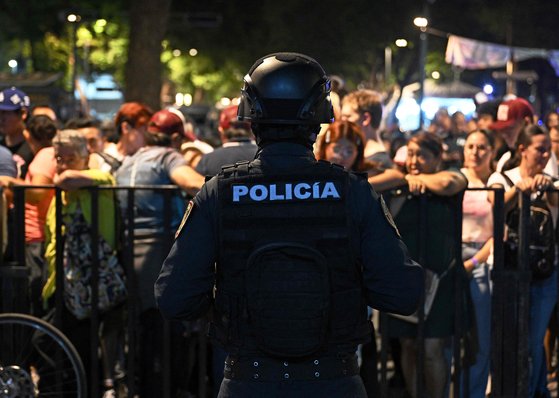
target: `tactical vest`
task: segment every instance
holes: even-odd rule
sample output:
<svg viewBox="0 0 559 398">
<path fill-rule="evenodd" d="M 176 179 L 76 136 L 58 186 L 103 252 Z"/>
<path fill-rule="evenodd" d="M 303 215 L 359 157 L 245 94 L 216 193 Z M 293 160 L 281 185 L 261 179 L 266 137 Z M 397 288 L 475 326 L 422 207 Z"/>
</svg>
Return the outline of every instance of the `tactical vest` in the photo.
<svg viewBox="0 0 559 398">
<path fill-rule="evenodd" d="M 348 353 L 370 337 L 371 327 L 367 319 L 367 309 L 362 287 L 361 267 L 352 251 L 350 239 L 350 221 L 347 197 L 349 186 L 349 174 L 338 166 L 319 161 L 295 173 L 266 176 L 246 162 L 223 168 L 218 178 L 219 228 L 219 244 L 220 250 L 216 271 L 215 305 L 209 334 L 231 354 L 264 354 L 285 358 L 304 358 L 310 355 Z"/>
</svg>

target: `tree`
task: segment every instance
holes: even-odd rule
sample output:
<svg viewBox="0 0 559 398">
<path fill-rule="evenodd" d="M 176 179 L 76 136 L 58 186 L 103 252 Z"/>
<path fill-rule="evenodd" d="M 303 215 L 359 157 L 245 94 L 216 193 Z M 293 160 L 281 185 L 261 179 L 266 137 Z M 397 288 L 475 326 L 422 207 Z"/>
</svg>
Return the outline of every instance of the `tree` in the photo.
<svg viewBox="0 0 559 398">
<path fill-rule="evenodd" d="M 126 101 L 140 101 L 155 109 L 161 107 L 160 100 L 162 68 L 160 59 L 162 49 L 161 44 L 165 35 L 171 0 L 137 0 L 131 4 L 130 15 L 130 37 L 125 77 L 126 81 L 125 96 Z"/>
</svg>

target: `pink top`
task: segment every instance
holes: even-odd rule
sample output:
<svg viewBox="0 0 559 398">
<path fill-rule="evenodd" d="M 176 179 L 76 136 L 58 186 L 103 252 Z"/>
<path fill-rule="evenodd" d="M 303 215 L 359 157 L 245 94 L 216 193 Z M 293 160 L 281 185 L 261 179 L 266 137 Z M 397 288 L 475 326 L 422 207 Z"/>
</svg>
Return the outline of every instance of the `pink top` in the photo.
<svg viewBox="0 0 559 398">
<path fill-rule="evenodd" d="M 484 242 L 493 236 L 493 222 L 492 207 L 487 197 L 487 191 L 482 191 L 465 191 L 463 201 L 463 215 L 462 238 L 462 242 Z M 481 183 L 475 183 L 469 180 L 468 188 L 484 188 L 485 186 Z M 465 175 L 465 169 L 461 170 Z"/>
<path fill-rule="evenodd" d="M 44 228 L 47 211 L 54 194 L 54 190 L 50 188 L 44 198 L 36 205 L 25 202 L 25 239 L 26 243 L 37 242 L 43 242 L 45 238 Z M 53 147 L 48 147 L 40 150 L 35 156 L 29 166 L 25 180 L 26 184 L 31 184 L 33 176 L 42 175 L 47 177 L 53 179 L 56 173 L 56 164 Z"/>
</svg>

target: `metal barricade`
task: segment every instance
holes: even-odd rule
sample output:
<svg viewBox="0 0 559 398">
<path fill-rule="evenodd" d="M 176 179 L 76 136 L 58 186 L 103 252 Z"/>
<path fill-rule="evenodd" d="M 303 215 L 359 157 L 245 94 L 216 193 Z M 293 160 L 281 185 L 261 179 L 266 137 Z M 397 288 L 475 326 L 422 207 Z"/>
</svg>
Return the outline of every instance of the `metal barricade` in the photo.
<svg viewBox="0 0 559 398">
<path fill-rule="evenodd" d="M 528 395 L 528 330 L 530 275 L 527 264 L 529 255 L 528 242 L 526 235 L 530 217 L 530 199 L 528 195 L 522 195 L 519 261 L 520 269 L 512 270 L 505 267 L 503 240 L 505 219 L 504 194 L 503 189 L 487 189 L 495 192 L 493 211 L 494 229 L 493 267 L 491 278 L 493 285 L 492 302 L 491 369 L 492 397 L 524 397 Z M 177 188 L 173 186 L 159 186 L 111 187 L 90 187 L 92 206 L 92 245 L 96 245 L 99 239 L 99 221 L 103 213 L 99 209 L 99 195 L 102 190 L 124 191 L 127 211 L 122 220 L 124 228 L 119 229 L 121 258 L 127 274 L 128 299 L 126 303 L 126 384 L 129 398 L 139 393 L 135 381 L 138 367 L 137 340 L 138 311 L 137 300 L 138 295 L 134 269 L 135 203 L 135 193 L 142 190 L 153 190 L 162 193 L 165 202 L 163 218 L 164 228 L 168 233 L 165 249 L 170 249 L 173 239 L 171 207 L 171 198 Z M 0 267 L 0 281 L 2 288 L 3 311 L 17 303 L 19 311 L 23 302 L 15 297 L 28 289 L 12 283 L 25 281 L 28 275 L 25 266 L 25 189 L 35 188 L 54 189 L 56 201 L 56 253 L 63 253 L 62 226 L 62 191 L 51 186 L 15 186 L 14 190 L 13 229 L 9 231 L 13 236 L 15 262 Z M 455 337 L 453 341 L 453 373 L 451 379 L 453 397 L 468 396 L 468 391 L 460 392 L 462 376 L 468 378 L 467 368 L 462 371 L 461 357 L 465 348 L 460 340 L 464 333 L 464 318 L 461 306 L 462 286 L 455 277 L 455 302 L 457 306 L 454 312 Z M 99 341 L 98 330 L 100 315 L 96 305 L 98 301 L 98 252 L 93 250 L 92 290 L 93 310 L 91 316 L 89 340 L 91 362 L 85 365 L 89 370 L 91 380 L 100 380 L 98 351 Z M 172 368 L 171 323 L 165 322 L 162 346 L 163 388 L 162 397 L 170 397 L 173 383 Z M 198 363 L 198 397 L 205 397 L 209 395 L 207 367 L 207 344 L 205 334 L 200 332 L 197 340 L 198 350 L 193 353 Z M 386 320 L 386 314 L 381 314 L 380 319 L 380 388 L 382 397 L 391 396 L 388 381 L 388 339 L 383 330 Z M 56 256 L 56 292 L 54 302 L 56 308 L 63 308 L 64 262 L 62 256 Z M 423 305 L 419 305 L 420 317 L 417 340 L 419 356 L 418 376 L 423 376 L 424 320 Z M 99 383 L 93 383 L 89 388 L 90 396 L 100 396 Z M 53 323 L 64 330 L 60 311 L 56 311 Z M 422 377 L 418 377 L 417 391 L 421 394 L 425 389 Z M 426 224 L 426 214 L 420 214 L 418 227 L 423 229 Z M 424 245 L 417 260 L 421 262 L 426 249 Z M 423 200 L 422 209 L 426 208 Z"/>
<path fill-rule="evenodd" d="M 163 220 L 164 230 L 168 232 L 164 241 L 165 249 L 170 249 L 175 231 L 171 230 L 172 221 L 171 206 L 172 195 L 180 190 L 175 186 L 157 186 L 114 187 L 103 186 L 84 188 L 91 192 L 91 247 L 97 247 L 99 240 L 99 221 L 103 214 L 99 207 L 99 193 L 104 190 L 125 191 L 127 213 L 122 216 L 122 225 L 117 225 L 117 240 L 120 244 L 120 257 L 126 271 L 128 298 L 126 305 L 125 349 L 126 357 L 126 389 L 128 398 L 139 394 L 137 387 L 138 354 L 136 350 L 138 339 L 139 310 L 137 304 L 138 294 L 134 268 L 135 204 L 135 192 L 143 190 L 155 191 L 163 196 L 164 204 Z M 14 251 L 17 265 L 0 267 L 0 282 L 13 289 L 2 289 L 2 295 L 8 297 L 1 302 L 7 304 L 21 303 L 27 289 L 16 287 L 15 281 L 27 281 L 27 269 L 25 265 L 25 190 L 33 188 L 54 189 L 56 204 L 56 289 L 54 297 L 54 305 L 58 310 L 64 306 L 64 259 L 60 253 L 64 253 L 63 230 L 63 218 L 62 191 L 52 186 L 14 186 L 14 199 L 13 216 L 15 221 L 13 231 Z M 98 309 L 99 255 L 98 250 L 92 250 L 92 272 L 91 276 L 92 294 L 92 312 L 90 318 L 89 344 L 91 362 L 84 365 L 89 374 L 89 380 L 100 380 L 99 335 L 100 314 Z M 163 320 L 162 359 L 162 397 L 171 397 L 171 387 L 174 381 L 171 377 L 171 357 L 175 354 L 171 347 L 171 323 Z M 194 354 L 199 358 L 197 383 L 198 387 L 197 395 L 201 397 L 207 396 L 207 345 L 205 336 L 200 336 L 196 340 L 199 349 Z M 100 383 L 92 383 L 88 387 L 90 397 L 101 396 Z M 55 311 L 52 323 L 63 330 L 61 311 Z M 18 305 L 19 312 L 29 312 L 29 306 Z"/>
</svg>

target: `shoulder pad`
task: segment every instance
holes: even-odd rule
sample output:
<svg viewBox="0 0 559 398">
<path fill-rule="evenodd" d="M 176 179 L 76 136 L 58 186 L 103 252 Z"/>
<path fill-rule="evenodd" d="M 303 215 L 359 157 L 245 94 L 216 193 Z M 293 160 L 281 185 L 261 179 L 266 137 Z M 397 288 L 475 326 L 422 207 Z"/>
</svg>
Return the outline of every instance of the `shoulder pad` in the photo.
<svg viewBox="0 0 559 398">
<path fill-rule="evenodd" d="M 242 175 L 246 175 L 249 174 L 250 165 L 250 161 L 239 161 L 234 164 L 224 165 L 221 168 L 221 170 L 220 175 L 225 176 L 229 176 L 232 174 Z"/>
<path fill-rule="evenodd" d="M 361 179 L 368 180 L 368 173 L 366 172 L 359 172 L 351 171 L 350 173 L 356 176 Z"/>
<path fill-rule="evenodd" d="M 223 165 L 219 174 L 219 176 L 229 176 L 233 173 L 235 172 L 235 165 L 231 164 L 227 164 L 229 165 Z"/>
<path fill-rule="evenodd" d="M 326 160 L 321 159 L 317 161 L 317 165 L 318 164 L 323 167 L 327 167 L 331 169 L 339 170 L 343 170 L 346 171 L 346 169 L 342 166 L 338 164 L 330 162 Z"/>
<path fill-rule="evenodd" d="M 222 165 L 221 170 L 223 172 L 229 172 L 235 169 L 235 165 L 233 164 Z"/>
</svg>

